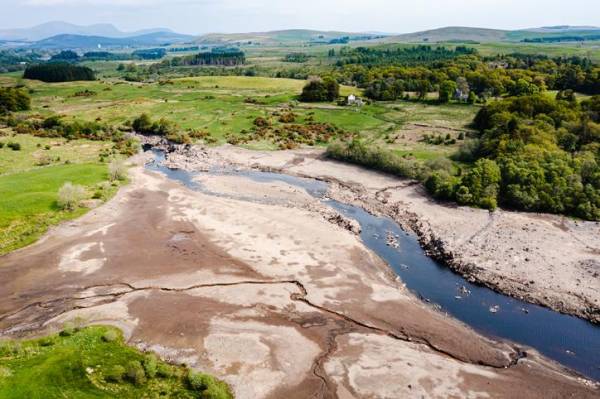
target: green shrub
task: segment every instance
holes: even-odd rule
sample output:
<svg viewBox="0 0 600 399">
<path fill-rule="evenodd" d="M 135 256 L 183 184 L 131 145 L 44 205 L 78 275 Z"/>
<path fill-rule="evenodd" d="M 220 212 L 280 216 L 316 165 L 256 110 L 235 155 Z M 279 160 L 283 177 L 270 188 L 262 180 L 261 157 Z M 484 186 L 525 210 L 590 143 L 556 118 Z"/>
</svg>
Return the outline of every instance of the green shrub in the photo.
<svg viewBox="0 0 600 399">
<path fill-rule="evenodd" d="M 203 399 L 232 399 L 233 397 L 227 384 L 216 379 L 216 378 L 206 374 L 189 371 L 187 378 L 188 384 L 192 390 L 200 393 L 199 397 Z"/>
<path fill-rule="evenodd" d="M 17 142 L 8 142 L 6 145 L 7 147 L 12 149 L 14 151 L 20 151 L 21 149 L 21 144 Z"/>
<path fill-rule="evenodd" d="M 105 373 L 105 380 L 108 382 L 116 383 L 120 383 L 122 382 L 126 372 L 126 370 L 123 366 L 119 365 L 116 365 L 112 367 Z"/>
<path fill-rule="evenodd" d="M 131 360 L 127 365 L 125 373 L 125 376 L 127 380 L 138 386 L 140 386 L 146 383 L 146 375 L 144 369 L 139 361 Z"/>
<path fill-rule="evenodd" d="M 327 156 L 334 159 L 353 163 L 361 165 L 385 172 L 391 173 L 402 177 L 413 178 L 417 178 L 421 177 L 424 171 L 423 165 L 416 161 L 403 158 L 400 154 L 376 146 L 372 147 L 368 146 L 358 139 L 355 139 L 350 142 L 334 142 L 327 147 Z"/>
<path fill-rule="evenodd" d="M 162 363 L 158 365 L 156 375 L 161 378 L 171 378 L 174 374 L 172 367 L 167 364 Z"/>
<path fill-rule="evenodd" d="M 157 373 L 158 364 L 158 360 L 156 356 L 153 354 L 147 354 L 144 358 L 143 362 L 143 366 L 145 373 L 146 376 L 151 379 L 152 378 L 156 377 Z"/>
<path fill-rule="evenodd" d="M 102 340 L 106 342 L 112 342 L 116 341 L 119 337 L 119 335 L 116 330 L 111 329 L 107 331 L 102 335 Z"/>
<path fill-rule="evenodd" d="M 5 114 L 11 112 L 28 110 L 31 106 L 31 100 L 28 94 L 24 90 L 17 88 L 4 87 L 0 87 L 0 115 Z"/>
</svg>

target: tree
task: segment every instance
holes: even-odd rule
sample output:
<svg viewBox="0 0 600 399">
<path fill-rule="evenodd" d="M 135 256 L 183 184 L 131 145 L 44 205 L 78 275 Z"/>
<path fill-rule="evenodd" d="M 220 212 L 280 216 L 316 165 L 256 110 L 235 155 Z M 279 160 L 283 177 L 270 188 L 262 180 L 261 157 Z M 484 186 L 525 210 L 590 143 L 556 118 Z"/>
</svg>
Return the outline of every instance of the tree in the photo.
<svg viewBox="0 0 600 399">
<path fill-rule="evenodd" d="M 6 88 L 0 87 L 0 114 L 4 114 L 9 112 L 22 111 L 30 109 L 31 105 L 31 101 L 30 97 L 24 90 L 16 88 L 12 88 L 8 87 Z"/>
<path fill-rule="evenodd" d="M 152 122 L 149 116 L 145 112 L 138 117 L 133 120 L 132 125 L 133 130 L 137 133 L 144 134 L 152 134 Z"/>
<path fill-rule="evenodd" d="M 457 89 L 457 85 L 453 81 L 447 80 L 443 82 L 442 82 L 439 87 L 439 102 L 442 103 L 448 103 L 453 96 L 455 92 Z"/>
<path fill-rule="evenodd" d="M 306 102 L 318 102 L 333 101 L 339 97 L 339 84 L 332 77 L 326 77 L 324 78 L 311 78 L 304 87 L 300 96 L 300 100 Z"/>
<path fill-rule="evenodd" d="M 497 198 L 501 176 L 500 168 L 494 160 L 484 158 L 477 161 L 474 166 L 462 179 L 462 185 L 468 189 L 468 193 L 472 196 L 472 204 L 485 208 L 494 209 L 497 207 Z M 465 190 L 460 191 L 464 192 Z"/>
</svg>

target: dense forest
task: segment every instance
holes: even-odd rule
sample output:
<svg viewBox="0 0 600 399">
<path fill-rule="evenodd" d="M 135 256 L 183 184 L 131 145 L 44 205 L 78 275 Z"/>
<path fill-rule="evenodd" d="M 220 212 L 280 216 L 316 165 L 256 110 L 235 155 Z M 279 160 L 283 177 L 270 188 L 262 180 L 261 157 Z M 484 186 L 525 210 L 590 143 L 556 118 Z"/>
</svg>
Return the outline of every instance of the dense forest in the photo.
<svg viewBox="0 0 600 399">
<path fill-rule="evenodd" d="M 43 64 L 28 66 L 25 71 L 23 76 L 25 79 L 40 80 L 46 82 L 61 82 L 85 80 L 95 80 L 95 75 L 92 69 L 82 66 L 78 66 L 65 63 L 50 63 L 46 64 Z"/>
<path fill-rule="evenodd" d="M 167 53 L 166 49 L 162 48 L 154 48 L 152 49 L 144 49 L 136 50 L 132 52 L 132 57 L 144 60 L 155 60 L 163 58 Z"/>
<path fill-rule="evenodd" d="M 109 61 L 122 60 L 126 60 L 132 57 L 127 54 L 119 54 L 111 52 L 105 51 L 91 51 L 84 53 L 82 58 L 86 61 Z"/>
<path fill-rule="evenodd" d="M 576 42 L 591 41 L 600 40 L 600 34 L 590 34 L 588 35 L 566 35 L 545 37 L 527 38 L 522 40 L 522 42 L 529 43 L 548 43 L 571 42 Z"/>
<path fill-rule="evenodd" d="M 336 64 L 337 66 L 341 66 L 350 64 L 369 65 L 367 66 L 396 64 L 409 65 L 414 65 L 452 59 L 462 55 L 470 55 L 476 53 L 474 49 L 461 46 L 451 49 L 444 47 L 434 47 L 426 45 L 418 45 L 420 46 L 395 48 L 360 47 L 354 48 L 348 47 L 344 47 L 340 50 Z"/>
<path fill-rule="evenodd" d="M 423 99 L 429 92 L 440 91 L 441 86 L 454 82 L 459 90 L 458 96 L 466 100 L 472 91 L 471 101 L 485 100 L 492 97 L 530 95 L 546 90 L 564 90 L 569 89 L 588 94 L 600 94 L 600 68 L 587 59 L 578 57 L 564 58 L 533 57 L 517 54 L 484 58 L 464 47 L 458 47 L 453 52 L 442 48 L 432 49 L 428 46 L 419 46 L 409 49 L 393 50 L 368 50 L 364 59 L 357 57 L 346 59 L 357 61 L 353 63 L 341 63 L 334 73 L 338 82 L 363 88 L 367 97 L 377 100 L 395 100 L 404 97 L 407 92 L 414 92 Z M 413 58 L 409 61 L 404 60 L 404 56 Z M 442 57 L 436 59 L 434 53 Z M 419 65 L 415 65 L 420 56 Z"/>
<path fill-rule="evenodd" d="M 426 180 L 426 186 L 436 197 L 455 200 L 460 203 L 492 208 L 499 204 L 509 208 L 531 211 L 567 214 L 587 219 L 600 220 L 600 95 L 578 103 L 572 94 L 559 93 L 557 100 L 544 95 L 517 97 L 491 103 L 480 110 L 475 119 L 475 125 L 479 132 L 478 137 L 466 145 L 457 156 L 458 161 L 474 162 L 474 166 L 461 176 L 452 175 L 446 171 L 435 172 Z"/>
<path fill-rule="evenodd" d="M 229 48 L 221 49 L 216 48 L 208 52 L 201 52 L 197 54 L 189 56 L 175 58 L 170 61 L 171 66 L 187 65 L 214 66 L 228 66 L 226 67 L 241 65 L 245 64 L 245 53 L 237 49 L 227 49 Z"/>
</svg>

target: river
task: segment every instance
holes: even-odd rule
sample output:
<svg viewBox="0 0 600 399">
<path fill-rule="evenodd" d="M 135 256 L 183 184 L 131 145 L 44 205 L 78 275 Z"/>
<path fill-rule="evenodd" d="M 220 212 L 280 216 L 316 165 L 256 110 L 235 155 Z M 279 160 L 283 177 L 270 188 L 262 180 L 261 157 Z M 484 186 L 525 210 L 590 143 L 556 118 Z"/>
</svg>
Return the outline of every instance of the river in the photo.
<svg viewBox="0 0 600 399">
<path fill-rule="evenodd" d="M 361 208 L 326 198 L 327 184 L 321 181 L 268 172 L 252 171 L 212 171 L 211 174 L 235 174 L 242 175 L 259 182 L 281 181 L 304 189 L 310 194 L 346 216 L 359 222 L 362 229 L 361 238 L 366 246 L 386 261 L 407 287 L 420 298 L 479 332 L 490 337 L 506 340 L 534 348 L 546 356 L 590 378 L 600 381 L 600 327 L 577 317 L 566 315 L 540 306 L 527 303 L 496 292 L 488 288 L 473 284 L 427 256 L 414 235 L 406 232 L 390 218 L 373 216 Z M 151 170 L 158 171 L 192 189 L 215 195 L 219 195 L 204 189 L 194 178 L 198 174 L 177 169 L 170 169 L 161 164 L 165 153 L 154 149 L 155 160 L 145 166 Z M 232 197 L 241 200 L 248 200 L 243 197 Z"/>
</svg>

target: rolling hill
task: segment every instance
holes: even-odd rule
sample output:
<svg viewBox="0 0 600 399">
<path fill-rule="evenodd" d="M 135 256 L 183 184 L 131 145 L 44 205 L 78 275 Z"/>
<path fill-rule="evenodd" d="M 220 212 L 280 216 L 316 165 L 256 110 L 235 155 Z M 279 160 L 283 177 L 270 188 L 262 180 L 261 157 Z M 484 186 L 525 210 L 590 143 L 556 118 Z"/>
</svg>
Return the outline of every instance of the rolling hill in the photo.
<svg viewBox="0 0 600 399">
<path fill-rule="evenodd" d="M 352 39 L 360 38 L 364 39 L 383 36 L 382 34 L 366 33 L 355 33 L 335 31 L 324 31 L 301 29 L 294 29 L 290 30 L 284 30 L 265 32 L 237 33 L 213 33 L 200 36 L 195 41 L 196 44 L 214 45 L 255 44 L 268 45 L 290 44 L 312 42 L 326 42 L 344 37 L 348 37 Z"/>
<path fill-rule="evenodd" d="M 104 48 L 152 46 L 160 46 L 189 41 L 194 39 L 194 37 L 170 32 L 156 32 L 137 36 L 121 38 L 115 38 L 100 36 L 89 36 L 69 34 L 63 34 L 55 36 L 32 43 L 30 47 L 34 48 L 55 49 L 89 49 L 101 47 Z"/>
<path fill-rule="evenodd" d="M 386 37 L 384 41 L 391 43 L 401 42 L 410 43 L 416 43 L 431 42 L 435 43 L 446 42 L 478 42 L 482 43 L 499 42 L 520 42 L 525 40 L 551 38 L 571 37 L 575 36 L 580 37 L 588 37 L 600 34 L 600 29 L 592 27 L 579 27 L 562 26 L 554 27 L 536 28 L 512 31 L 506 30 L 466 27 L 448 27 L 406 34 L 397 35 Z"/>
</svg>

